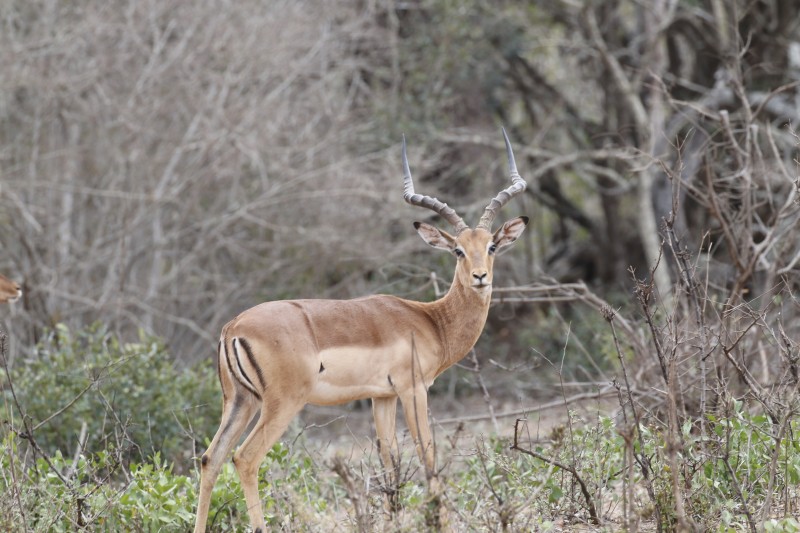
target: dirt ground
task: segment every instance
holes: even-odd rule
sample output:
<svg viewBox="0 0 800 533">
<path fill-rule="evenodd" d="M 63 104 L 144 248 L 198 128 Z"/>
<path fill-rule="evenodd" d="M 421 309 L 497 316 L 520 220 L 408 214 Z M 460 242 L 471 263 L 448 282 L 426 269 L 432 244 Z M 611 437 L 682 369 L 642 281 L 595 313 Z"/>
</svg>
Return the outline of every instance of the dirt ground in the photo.
<svg viewBox="0 0 800 533">
<path fill-rule="evenodd" d="M 549 443 L 551 434 L 566 423 L 568 409 L 582 419 L 592 422 L 599 415 L 613 416 L 617 407 L 615 395 L 610 391 L 572 395 L 565 407 L 564 398 L 537 399 L 526 402 L 492 400 L 491 409 L 483 397 L 476 395 L 455 399 L 433 397 L 430 402 L 432 423 L 438 448 L 437 465 L 444 468 L 444 475 L 455 475 L 459 470 L 458 463 L 476 455 L 477 445 L 483 438 L 498 435 L 509 439 L 513 438 L 515 419 L 527 418 L 526 445 L 534 442 Z M 369 401 L 341 406 L 329 407 L 307 406 L 285 437 L 286 442 L 300 443 L 318 464 L 329 465 L 335 457 L 341 457 L 357 470 L 366 462 L 374 465 L 378 463 L 378 454 L 374 442 L 374 431 Z M 407 431 L 401 407 L 398 407 L 397 433 L 404 458 L 410 468 L 419 469 L 420 464 Z M 618 529 L 612 522 L 601 528 L 565 522 L 555 524 L 551 531 L 614 531 Z M 335 530 L 348 521 L 343 516 L 332 521 Z M 423 483 L 420 470 L 415 476 Z M 640 527 L 638 531 L 649 531 L 648 527 Z"/>
<path fill-rule="evenodd" d="M 493 398 L 489 405 L 479 394 L 463 398 L 451 399 L 433 397 L 429 399 L 431 423 L 437 439 L 449 439 L 456 435 L 459 440 L 474 441 L 475 437 L 495 435 L 512 438 L 516 418 L 527 418 L 531 441 L 547 441 L 553 429 L 566 424 L 568 409 L 588 420 L 594 420 L 598 415 L 613 416 L 619 407 L 614 392 L 607 390 L 575 394 L 565 397 L 554 397 L 527 401 L 499 400 Z M 333 452 L 342 452 L 353 447 L 368 450 L 372 445 L 374 433 L 370 403 L 366 401 L 331 407 L 306 406 L 287 435 L 287 440 L 296 438 L 302 433 L 308 445 L 317 447 L 320 452 L 328 448 Z M 401 407 L 398 402 L 397 427 L 399 440 L 411 447 Z"/>
</svg>

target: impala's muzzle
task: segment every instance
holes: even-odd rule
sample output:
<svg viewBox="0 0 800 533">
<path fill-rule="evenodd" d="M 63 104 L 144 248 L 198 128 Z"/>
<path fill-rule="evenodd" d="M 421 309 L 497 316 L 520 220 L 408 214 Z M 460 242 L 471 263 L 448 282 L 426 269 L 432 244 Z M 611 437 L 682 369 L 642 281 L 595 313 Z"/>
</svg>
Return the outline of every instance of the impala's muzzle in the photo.
<svg viewBox="0 0 800 533">
<path fill-rule="evenodd" d="M 22 295 L 22 291 L 19 286 L 15 285 L 12 290 L 14 291 L 9 294 L 0 296 L 0 302 L 4 302 L 13 303 L 19 300 Z"/>
<path fill-rule="evenodd" d="M 472 277 L 472 284 L 473 288 L 480 289 L 491 286 L 491 281 L 489 280 L 488 273 L 487 269 L 477 269 L 472 271 L 471 275 Z"/>
</svg>

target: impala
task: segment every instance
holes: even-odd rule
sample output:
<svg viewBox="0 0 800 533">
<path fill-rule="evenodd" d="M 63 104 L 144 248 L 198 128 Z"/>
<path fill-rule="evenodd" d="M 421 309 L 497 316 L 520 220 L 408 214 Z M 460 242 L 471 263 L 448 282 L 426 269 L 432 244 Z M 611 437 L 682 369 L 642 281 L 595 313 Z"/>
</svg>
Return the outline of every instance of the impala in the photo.
<svg viewBox="0 0 800 533">
<path fill-rule="evenodd" d="M 464 357 L 475 344 L 487 319 L 492 290 L 494 254 L 516 241 L 527 225 L 527 217 L 512 218 L 492 234 L 491 225 L 499 209 L 527 186 L 517 171 L 510 142 L 503 129 L 512 184 L 490 201 L 475 229 L 470 229 L 454 210 L 436 198 L 415 194 L 403 137 L 404 195 L 405 202 L 435 211 L 455 228 L 452 234 L 425 223 L 414 222 L 415 229 L 427 244 L 455 255 L 457 262 L 453 283 L 445 296 L 433 302 L 416 302 L 388 295 L 375 295 L 347 301 L 315 299 L 265 302 L 245 311 L 223 327 L 218 346 L 218 371 L 223 397 L 222 422 L 201 461 L 201 476 L 195 533 L 205 530 L 212 490 L 225 458 L 258 413 L 258 420 L 233 457 L 246 500 L 250 522 L 254 532 L 265 532 L 265 522 L 259 497 L 257 471 L 265 455 L 286 430 L 291 420 L 306 404 L 333 405 L 371 397 L 379 454 L 386 471 L 392 471 L 399 451 L 395 431 L 397 399 L 402 403 L 408 429 L 430 480 L 430 491 L 437 490 L 434 450 L 428 416 L 427 391 L 437 376 Z"/>
<path fill-rule="evenodd" d="M 11 302 L 17 301 L 22 296 L 22 292 L 18 284 L 0 274 L 0 303 Z"/>
</svg>

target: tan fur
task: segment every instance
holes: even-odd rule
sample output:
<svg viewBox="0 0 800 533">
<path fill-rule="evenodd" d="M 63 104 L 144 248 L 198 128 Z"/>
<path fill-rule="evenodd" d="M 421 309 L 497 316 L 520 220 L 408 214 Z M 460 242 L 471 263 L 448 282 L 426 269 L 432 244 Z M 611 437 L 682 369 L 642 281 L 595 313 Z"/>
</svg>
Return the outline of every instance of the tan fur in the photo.
<svg viewBox="0 0 800 533">
<path fill-rule="evenodd" d="M 0 274 L 0 303 L 14 302 L 20 298 L 22 294 L 22 292 L 18 284 Z"/>
</svg>

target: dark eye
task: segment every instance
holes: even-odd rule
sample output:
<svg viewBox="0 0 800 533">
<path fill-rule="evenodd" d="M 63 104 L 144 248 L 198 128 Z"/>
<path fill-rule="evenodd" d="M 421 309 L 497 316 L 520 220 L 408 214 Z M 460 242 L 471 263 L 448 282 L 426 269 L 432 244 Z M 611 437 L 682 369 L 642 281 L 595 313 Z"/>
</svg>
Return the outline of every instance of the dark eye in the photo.
<svg viewBox="0 0 800 533">
<path fill-rule="evenodd" d="M 454 250 L 454 254 L 459 258 L 465 257 L 463 256 L 465 255 L 464 252 L 460 248 L 455 248 Z"/>
<path fill-rule="evenodd" d="M 488 252 L 490 255 L 495 253 L 497 247 L 496 244 L 493 243 L 489 246 L 488 251 Z"/>
</svg>

